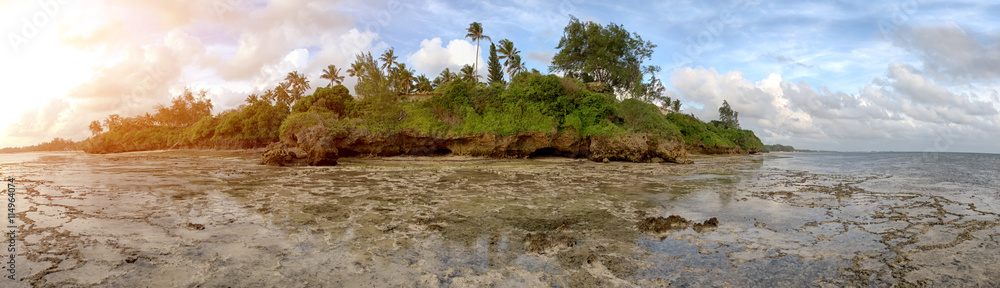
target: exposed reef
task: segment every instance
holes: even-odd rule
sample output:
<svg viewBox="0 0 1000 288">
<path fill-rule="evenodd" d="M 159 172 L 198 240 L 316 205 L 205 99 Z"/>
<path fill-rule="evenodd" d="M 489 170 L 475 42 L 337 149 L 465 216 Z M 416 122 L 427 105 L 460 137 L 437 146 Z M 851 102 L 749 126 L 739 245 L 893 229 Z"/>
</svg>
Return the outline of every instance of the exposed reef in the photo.
<svg viewBox="0 0 1000 288">
<path fill-rule="evenodd" d="M 680 139 L 659 139 L 642 134 L 636 134 L 617 137 L 602 136 L 582 137 L 573 132 L 559 133 L 525 132 L 509 135 L 484 134 L 463 136 L 435 137 L 408 131 L 386 134 L 373 133 L 363 129 L 353 129 L 331 136 L 321 124 L 283 135 L 281 142 L 270 144 L 263 154 L 262 164 L 285 166 L 305 165 L 320 166 L 336 165 L 339 157 L 366 156 L 386 157 L 404 155 L 420 156 L 441 155 L 488 157 L 493 158 L 526 158 L 542 156 L 558 156 L 574 158 L 585 158 L 595 161 L 621 161 L 651 163 L 671 162 L 676 163 L 691 163 L 687 158 L 688 149 Z M 726 154 L 740 153 L 746 155 L 746 151 L 727 151 Z"/>
</svg>

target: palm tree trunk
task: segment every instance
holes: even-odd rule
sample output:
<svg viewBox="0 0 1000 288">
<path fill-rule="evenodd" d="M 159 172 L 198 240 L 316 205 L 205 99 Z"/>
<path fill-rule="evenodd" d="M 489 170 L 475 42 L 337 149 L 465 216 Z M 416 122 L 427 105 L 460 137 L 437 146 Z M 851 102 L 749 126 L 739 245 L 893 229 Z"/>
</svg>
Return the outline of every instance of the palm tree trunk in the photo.
<svg viewBox="0 0 1000 288">
<path fill-rule="evenodd" d="M 475 59 L 474 72 L 476 79 L 475 79 L 478 83 L 478 57 L 480 41 L 481 40 L 477 39 L 477 47 Z"/>
</svg>

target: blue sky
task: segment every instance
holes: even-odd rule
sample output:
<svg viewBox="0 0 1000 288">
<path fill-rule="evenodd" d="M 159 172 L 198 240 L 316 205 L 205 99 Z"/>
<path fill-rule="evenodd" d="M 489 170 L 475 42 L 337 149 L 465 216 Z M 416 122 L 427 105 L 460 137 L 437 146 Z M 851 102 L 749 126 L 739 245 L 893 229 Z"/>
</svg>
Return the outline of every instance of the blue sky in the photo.
<svg viewBox="0 0 1000 288">
<path fill-rule="evenodd" d="M 717 107 L 726 99 L 739 114 L 743 128 L 754 130 L 765 143 L 782 143 L 802 148 L 847 151 L 875 151 L 1000 152 L 1000 97 L 996 83 L 1000 76 L 1000 5 L 987 1 L 606 1 L 575 0 L 539 1 L 253 1 L 249 0 L 83 1 L 0 1 L 0 30 L 6 34 L 0 52 L 4 64 L 0 76 L 14 90 L 4 96 L 12 111 L 0 115 L 0 146 L 24 146 L 60 137 L 78 140 L 88 137 L 87 123 L 117 113 L 127 116 L 150 112 L 154 104 L 166 102 L 185 88 L 208 90 L 218 113 L 238 106 L 248 94 L 272 87 L 293 69 L 307 74 L 314 87 L 323 85 L 319 73 L 328 63 L 347 68 L 355 53 L 371 50 L 375 55 L 393 46 L 400 60 L 418 72 L 433 76 L 446 67 L 456 69 L 475 60 L 475 44 L 464 38 L 466 26 L 475 21 L 483 23 L 484 33 L 496 41 L 506 38 L 514 41 L 529 67 L 545 72 L 570 14 L 584 21 L 619 24 L 657 45 L 650 64 L 660 66 L 670 95 L 684 102 L 683 111 L 707 121 L 718 118 Z"/>
</svg>

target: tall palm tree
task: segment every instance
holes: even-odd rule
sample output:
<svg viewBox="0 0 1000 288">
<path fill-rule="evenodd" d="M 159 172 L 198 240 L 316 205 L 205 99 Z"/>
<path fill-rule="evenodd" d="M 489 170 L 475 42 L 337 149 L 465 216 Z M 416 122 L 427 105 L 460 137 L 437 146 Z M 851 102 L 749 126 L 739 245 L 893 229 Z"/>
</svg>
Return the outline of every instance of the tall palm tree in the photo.
<svg viewBox="0 0 1000 288">
<path fill-rule="evenodd" d="M 520 51 L 514 46 L 513 42 L 508 39 L 504 39 L 499 41 L 498 52 L 500 55 L 500 59 L 504 60 L 504 66 L 509 66 L 511 57 L 520 53 Z"/>
<path fill-rule="evenodd" d="M 331 63 L 327 68 L 323 70 L 323 74 L 321 76 L 322 79 L 329 79 L 330 83 L 325 87 L 332 87 L 334 83 L 341 84 L 345 77 L 339 75 L 340 71 L 341 70 Z"/>
<path fill-rule="evenodd" d="M 504 39 L 499 41 L 498 53 L 500 54 L 499 58 L 505 60 L 503 64 L 511 72 L 511 63 L 514 63 L 513 59 L 516 55 L 519 58 L 520 51 L 514 46 L 513 42 L 507 39 Z M 509 80 L 512 80 L 513 76 L 513 72 L 511 75 Z"/>
<path fill-rule="evenodd" d="M 303 96 L 305 92 L 311 88 L 308 81 L 305 76 L 297 71 L 292 71 L 294 72 L 289 72 L 285 79 L 288 85 L 292 89 L 289 89 L 289 96 L 288 100 L 286 104 L 290 105 L 299 99 Z"/>
<path fill-rule="evenodd" d="M 392 66 L 397 63 L 396 60 L 398 57 L 394 55 L 394 48 L 390 47 L 389 49 L 382 54 L 378 60 L 382 61 L 383 62 L 382 69 L 386 70 L 388 74 L 391 71 Z"/>
<path fill-rule="evenodd" d="M 480 49 L 480 40 L 485 39 L 491 42 L 491 38 L 489 36 L 483 35 L 483 29 L 481 23 L 477 22 L 473 22 L 467 29 L 467 33 L 466 37 L 472 40 L 476 41 L 477 45 L 476 51 L 475 66 L 472 67 L 475 72 L 475 78 L 478 78 L 478 57 Z"/>
</svg>

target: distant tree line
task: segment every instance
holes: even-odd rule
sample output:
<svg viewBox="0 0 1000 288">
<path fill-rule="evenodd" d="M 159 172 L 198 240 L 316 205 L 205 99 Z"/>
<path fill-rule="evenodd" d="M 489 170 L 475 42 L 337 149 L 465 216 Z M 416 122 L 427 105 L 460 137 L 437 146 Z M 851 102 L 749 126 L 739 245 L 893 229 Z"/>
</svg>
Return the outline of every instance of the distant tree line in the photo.
<svg viewBox="0 0 1000 288">
<path fill-rule="evenodd" d="M 764 148 L 765 151 L 774 152 L 795 152 L 796 150 L 794 147 L 786 145 L 776 144 L 772 144 L 774 145 L 765 145 Z"/>
<path fill-rule="evenodd" d="M 0 153 L 34 152 L 49 151 L 66 151 L 81 150 L 81 142 L 75 142 L 71 140 L 60 138 L 55 138 L 49 142 L 47 142 L 35 145 L 22 147 L 9 147 L 0 149 Z"/>
</svg>

